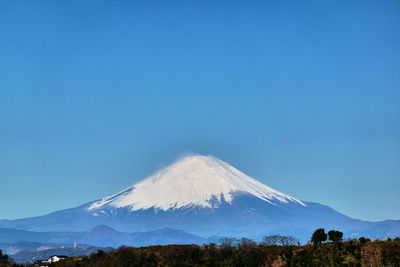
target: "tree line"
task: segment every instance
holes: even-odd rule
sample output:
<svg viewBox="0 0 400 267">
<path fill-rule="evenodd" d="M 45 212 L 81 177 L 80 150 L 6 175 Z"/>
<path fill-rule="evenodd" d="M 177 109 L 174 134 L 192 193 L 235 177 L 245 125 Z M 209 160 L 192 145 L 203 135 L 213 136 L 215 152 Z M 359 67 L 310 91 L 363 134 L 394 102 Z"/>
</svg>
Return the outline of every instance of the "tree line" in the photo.
<svg viewBox="0 0 400 267">
<path fill-rule="evenodd" d="M 326 233 L 324 228 L 318 228 L 310 238 L 311 244 L 301 246 L 299 242 L 295 237 L 276 234 L 266 236 L 259 242 L 246 238 L 239 239 L 226 237 L 221 239 L 216 243 L 205 244 L 201 246 L 195 245 L 176 245 L 154 246 L 136 248 L 123 246 L 108 253 L 99 251 L 89 256 L 72 257 L 58 262 L 55 266 L 67 267 L 106 266 L 214 266 L 317 266 L 356 266 L 372 264 L 374 267 L 379 261 L 379 264 L 389 266 L 400 266 L 400 238 L 389 239 L 385 241 L 372 241 L 367 238 L 361 237 L 359 239 L 343 240 L 343 233 L 336 230 L 331 230 Z M 6 255 L 2 255 L 0 250 L 0 266 L 23 266 L 13 264 Z"/>
</svg>

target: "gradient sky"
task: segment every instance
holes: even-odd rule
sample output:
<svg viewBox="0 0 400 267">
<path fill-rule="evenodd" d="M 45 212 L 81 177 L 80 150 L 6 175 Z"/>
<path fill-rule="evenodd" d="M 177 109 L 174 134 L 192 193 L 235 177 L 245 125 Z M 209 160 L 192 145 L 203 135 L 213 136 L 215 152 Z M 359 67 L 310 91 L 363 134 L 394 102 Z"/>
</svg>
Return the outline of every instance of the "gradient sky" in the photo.
<svg viewBox="0 0 400 267">
<path fill-rule="evenodd" d="M 400 1 L 123 1 L 6 1 L 0 3 L 0 219 L 33 216 L 75 206 L 115 193 L 136 182 L 188 152 L 215 155 L 269 186 L 300 199 L 325 204 L 351 217 L 371 220 L 400 219 Z"/>
</svg>

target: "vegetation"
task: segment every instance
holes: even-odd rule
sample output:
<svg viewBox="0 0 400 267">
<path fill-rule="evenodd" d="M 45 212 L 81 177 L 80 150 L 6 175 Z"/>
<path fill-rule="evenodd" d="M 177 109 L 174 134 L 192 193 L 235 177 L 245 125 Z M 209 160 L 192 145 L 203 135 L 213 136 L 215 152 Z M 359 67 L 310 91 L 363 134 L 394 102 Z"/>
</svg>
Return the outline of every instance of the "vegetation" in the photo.
<svg viewBox="0 0 400 267">
<path fill-rule="evenodd" d="M 4 254 L 4 256 L 1 249 L 0 252 L 0 266 L 8 267 L 9 266 L 18 267 L 16 266 L 21 266 L 23 265 L 18 265 L 14 263 L 13 262 L 11 259 L 9 259 L 8 255 Z"/>
<path fill-rule="evenodd" d="M 313 245 L 299 246 L 295 238 L 276 235 L 264 237 L 263 241 L 259 244 L 248 238 L 243 238 L 239 240 L 232 238 L 222 238 L 218 244 L 209 244 L 201 246 L 193 245 L 175 245 L 140 247 L 142 248 L 121 247 L 108 253 L 100 251 L 89 256 L 73 257 L 54 264 L 58 267 L 121 266 L 205 266 L 321 266 L 400 266 L 400 239 L 393 239 L 389 241 L 369 241 L 365 238 L 342 241 L 342 233 L 338 231 L 329 231 L 327 236 L 324 230 L 318 229 L 313 235 Z M 323 243 L 329 238 L 329 242 Z"/>
<path fill-rule="evenodd" d="M 314 232 L 312 236 L 311 241 L 314 244 L 319 244 L 326 241 L 327 239 L 327 234 L 326 234 L 324 229 L 323 228 L 319 228 Z"/>
<path fill-rule="evenodd" d="M 265 246 L 293 246 L 298 245 L 300 244 L 299 240 L 291 236 L 271 235 L 269 236 L 265 236 L 261 244 Z"/>
<path fill-rule="evenodd" d="M 332 230 L 328 232 L 328 239 L 333 242 L 341 242 L 343 237 L 343 233 L 339 231 L 333 230 Z"/>
</svg>

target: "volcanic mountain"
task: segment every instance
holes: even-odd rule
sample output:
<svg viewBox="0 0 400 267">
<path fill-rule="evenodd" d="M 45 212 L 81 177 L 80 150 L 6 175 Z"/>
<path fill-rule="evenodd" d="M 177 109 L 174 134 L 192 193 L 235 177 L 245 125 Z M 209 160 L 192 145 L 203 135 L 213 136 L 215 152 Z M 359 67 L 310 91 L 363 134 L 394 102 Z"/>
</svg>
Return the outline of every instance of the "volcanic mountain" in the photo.
<svg viewBox="0 0 400 267">
<path fill-rule="evenodd" d="M 127 207 L 132 211 L 145 210 L 150 208 L 166 211 L 172 209 L 184 209 L 197 207 L 202 208 L 218 208 L 223 202 L 231 204 L 235 195 L 247 195 L 255 197 L 266 202 L 271 205 L 282 204 L 298 204 L 306 206 L 303 202 L 273 189 L 244 174 L 230 165 L 214 157 L 208 156 L 189 156 L 156 173 L 139 183 L 117 194 L 94 203 L 87 210 L 96 210 L 103 207 L 109 207 L 120 208 Z"/>
<path fill-rule="evenodd" d="M 204 237 L 215 236 L 239 236 L 257 237 L 274 233 L 294 235 L 304 241 L 309 237 L 313 230 L 320 227 L 342 230 L 348 236 L 366 235 L 372 237 L 382 237 L 400 234 L 400 221 L 385 221 L 375 223 L 352 219 L 326 206 L 317 203 L 302 201 L 273 189 L 248 176 L 225 162 L 212 156 L 191 155 L 183 158 L 136 184 L 114 195 L 73 208 L 56 212 L 43 216 L 10 221 L 6 220 L 0 221 L 0 227 L 34 231 L 86 231 L 98 225 L 106 225 L 120 231 L 128 232 L 149 231 L 165 228 L 178 229 Z"/>
</svg>

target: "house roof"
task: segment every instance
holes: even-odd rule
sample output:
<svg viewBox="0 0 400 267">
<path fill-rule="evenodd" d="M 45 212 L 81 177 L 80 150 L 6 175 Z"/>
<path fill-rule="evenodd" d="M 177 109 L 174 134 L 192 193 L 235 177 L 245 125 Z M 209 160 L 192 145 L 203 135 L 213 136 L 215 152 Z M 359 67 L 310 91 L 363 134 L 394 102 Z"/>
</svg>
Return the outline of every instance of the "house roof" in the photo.
<svg viewBox="0 0 400 267">
<path fill-rule="evenodd" d="M 62 255 L 53 255 L 48 258 L 50 258 L 54 257 L 63 258 L 68 258 L 68 256 Z"/>
</svg>

